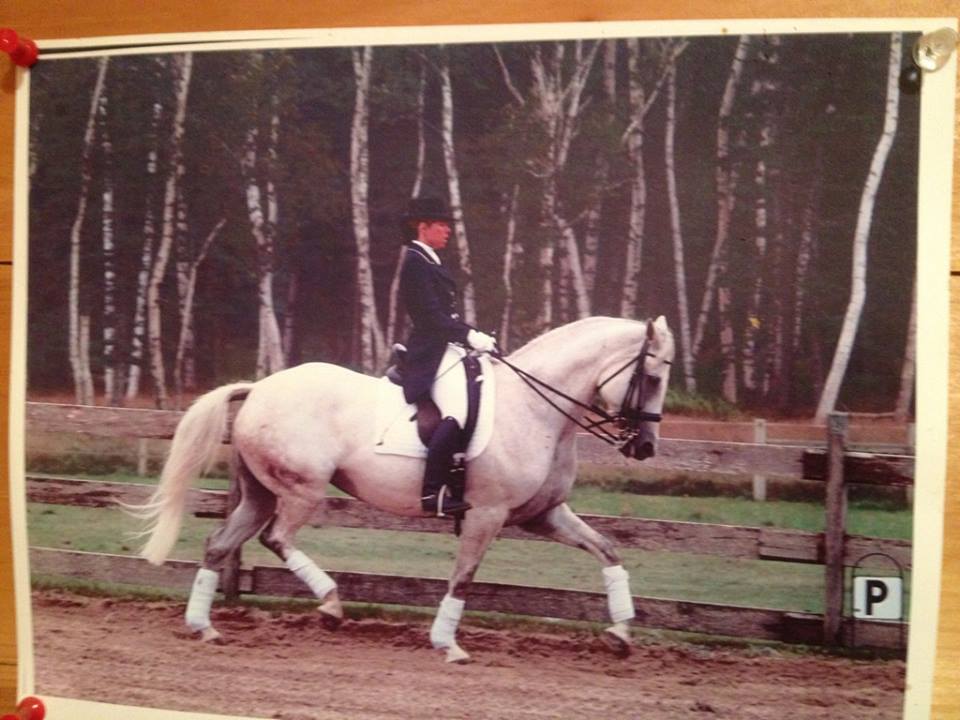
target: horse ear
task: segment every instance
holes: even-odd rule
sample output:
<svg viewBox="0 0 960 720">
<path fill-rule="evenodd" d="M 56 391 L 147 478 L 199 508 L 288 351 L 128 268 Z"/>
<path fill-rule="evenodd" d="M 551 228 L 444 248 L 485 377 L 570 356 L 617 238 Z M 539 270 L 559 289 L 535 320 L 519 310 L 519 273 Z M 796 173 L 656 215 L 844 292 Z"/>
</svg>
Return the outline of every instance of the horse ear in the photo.
<svg viewBox="0 0 960 720">
<path fill-rule="evenodd" d="M 654 324 L 657 329 L 661 331 L 667 331 L 668 327 L 667 322 L 665 316 L 661 315 L 656 319 Z"/>
<path fill-rule="evenodd" d="M 656 334 L 656 328 L 653 320 L 648 320 L 647 323 L 646 332 L 647 340 L 652 342 L 655 338 Z"/>
</svg>

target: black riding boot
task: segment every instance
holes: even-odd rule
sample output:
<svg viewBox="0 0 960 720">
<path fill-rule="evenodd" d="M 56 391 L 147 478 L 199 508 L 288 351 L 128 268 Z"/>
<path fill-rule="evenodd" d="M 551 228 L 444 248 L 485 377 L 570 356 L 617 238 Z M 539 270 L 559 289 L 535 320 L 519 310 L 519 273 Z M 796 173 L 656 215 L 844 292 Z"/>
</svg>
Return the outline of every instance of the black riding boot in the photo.
<svg viewBox="0 0 960 720">
<path fill-rule="evenodd" d="M 447 484 L 451 464 L 459 442 L 461 430 L 459 423 L 453 417 L 446 417 L 437 426 L 430 439 L 421 501 L 422 509 L 440 516 L 451 514 L 461 514 L 470 509 L 471 505 L 465 501 L 453 499 L 451 490 Z"/>
</svg>

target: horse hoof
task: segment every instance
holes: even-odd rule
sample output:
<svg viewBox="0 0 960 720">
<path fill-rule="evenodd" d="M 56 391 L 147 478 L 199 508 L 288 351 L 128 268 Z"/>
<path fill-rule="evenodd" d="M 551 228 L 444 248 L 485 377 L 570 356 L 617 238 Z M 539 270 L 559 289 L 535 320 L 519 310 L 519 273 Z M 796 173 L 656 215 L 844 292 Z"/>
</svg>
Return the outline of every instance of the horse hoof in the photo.
<svg viewBox="0 0 960 720">
<path fill-rule="evenodd" d="M 202 642 L 216 644 L 222 644 L 223 640 L 222 635 L 211 626 L 204 629 L 200 632 L 200 639 Z"/>
<path fill-rule="evenodd" d="M 616 626 L 612 626 L 604 630 L 601 636 L 604 643 L 611 652 L 618 657 L 623 658 L 628 657 L 632 651 L 632 646 L 628 632 L 623 628 Z"/>
<path fill-rule="evenodd" d="M 457 645 L 455 644 L 447 649 L 445 661 L 448 663 L 461 664 L 465 664 L 470 662 L 470 658 L 469 654 Z"/>
<path fill-rule="evenodd" d="M 343 621 L 344 616 L 342 606 L 337 598 L 325 602 L 317 608 L 318 610 L 323 627 L 328 630 L 335 630 L 339 628 Z"/>
</svg>

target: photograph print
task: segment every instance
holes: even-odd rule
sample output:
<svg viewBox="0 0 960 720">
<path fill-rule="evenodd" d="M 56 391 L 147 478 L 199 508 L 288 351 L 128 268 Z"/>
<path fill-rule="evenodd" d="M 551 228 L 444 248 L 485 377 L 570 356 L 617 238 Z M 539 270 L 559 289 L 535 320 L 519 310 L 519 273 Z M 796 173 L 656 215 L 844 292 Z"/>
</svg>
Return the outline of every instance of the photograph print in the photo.
<svg viewBox="0 0 960 720">
<path fill-rule="evenodd" d="M 344 34 L 322 48 L 288 40 L 54 54 L 29 76 L 29 196 L 24 454 L 35 692 L 44 696 L 186 713 L 294 720 L 444 717 L 843 718 L 904 718 L 913 555 L 918 289 L 920 85 L 909 58 L 915 32 L 739 33 L 664 36 L 639 25 L 580 26 L 580 36 L 505 31 L 502 39 L 412 29 L 386 43 Z"/>
</svg>

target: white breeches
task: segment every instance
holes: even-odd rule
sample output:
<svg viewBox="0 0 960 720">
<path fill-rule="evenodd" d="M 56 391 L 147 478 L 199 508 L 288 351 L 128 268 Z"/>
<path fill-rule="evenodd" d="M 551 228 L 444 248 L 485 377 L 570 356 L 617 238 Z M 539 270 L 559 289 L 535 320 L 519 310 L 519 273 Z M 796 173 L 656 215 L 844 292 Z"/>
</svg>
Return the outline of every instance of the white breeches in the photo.
<svg viewBox="0 0 960 720">
<path fill-rule="evenodd" d="M 448 343 L 446 351 L 439 365 L 435 381 L 431 392 L 431 396 L 441 412 L 441 417 L 453 417 L 462 427 L 466 424 L 467 412 L 466 375 L 462 359 L 466 353 L 464 349 Z"/>
</svg>

